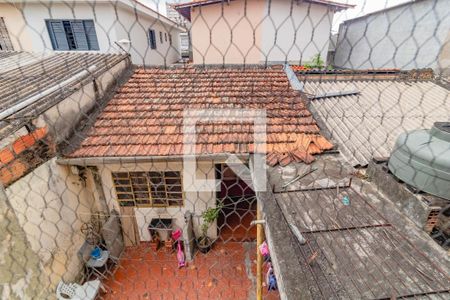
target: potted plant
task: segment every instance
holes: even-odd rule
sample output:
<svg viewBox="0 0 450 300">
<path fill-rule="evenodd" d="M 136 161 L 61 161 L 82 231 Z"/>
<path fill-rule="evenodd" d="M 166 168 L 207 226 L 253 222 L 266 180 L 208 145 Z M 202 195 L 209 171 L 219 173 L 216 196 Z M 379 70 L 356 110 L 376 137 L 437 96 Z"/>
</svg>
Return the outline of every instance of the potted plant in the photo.
<svg viewBox="0 0 450 300">
<path fill-rule="evenodd" d="M 207 232 L 210 226 L 218 217 L 219 213 L 221 209 L 221 206 L 218 206 L 214 208 L 209 208 L 202 213 L 202 221 L 201 230 L 202 234 L 200 238 L 198 239 L 197 244 L 198 247 L 200 252 L 205 253 L 206 253 L 211 250 L 212 246 L 214 242 L 211 238 L 208 237 Z"/>
</svg>

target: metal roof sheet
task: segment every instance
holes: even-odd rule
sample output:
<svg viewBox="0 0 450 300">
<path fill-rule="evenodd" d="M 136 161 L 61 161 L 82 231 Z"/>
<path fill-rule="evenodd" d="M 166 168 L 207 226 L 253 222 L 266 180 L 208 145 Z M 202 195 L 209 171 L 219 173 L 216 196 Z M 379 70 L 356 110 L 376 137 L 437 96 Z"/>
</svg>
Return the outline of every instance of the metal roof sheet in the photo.
<svg viewBox="0 0 450 300">
<path fill-rule="evenodd" d="M 359 90 L 359 94 L 316 99 L 310 101 L 310 110 L 326 127 L 330 134 L 330 138 L 338 143 L 340 149 L 348 160 L 354 165 L 366 166 L 373 157 L 389 157 L 398 136 L 405 131 L 427 128 L 431 128 L 435 121 L 450 121 L 450 94 L 447 89 L 431 81 L 402 81 L 386 80 L 356 81 L 305 81 L 305 92 L 312 95 L 322 94 L 328 92 L 338 91 Z"/>
<path fill-rule="evenodd" d="M 0 93 L 2 96 L 0 104 L 0 113 L 1 113 L 25 101 L 31 97 L 39 95 L 45 90 L 59 85 L 92 66 L 96 67 L 92 74 L 84 79 L 80 79 L 60 88 L 48 95 L 43 96 L 37 101 L 15 112 L 0 122 L 0 135 L 5 136 L 13 132 L 24 125 L 26 119 L 40 114 L 66 97 L 83 86 L 87 80 L 104 73 L 117 64 L 129 56 L 126 54 L 112 54 L 57 52 L 44 54 L 40 54 L 23 52 L 0 52 L 0 69 L 5 68 L 0 74 Z"/>
</svg>

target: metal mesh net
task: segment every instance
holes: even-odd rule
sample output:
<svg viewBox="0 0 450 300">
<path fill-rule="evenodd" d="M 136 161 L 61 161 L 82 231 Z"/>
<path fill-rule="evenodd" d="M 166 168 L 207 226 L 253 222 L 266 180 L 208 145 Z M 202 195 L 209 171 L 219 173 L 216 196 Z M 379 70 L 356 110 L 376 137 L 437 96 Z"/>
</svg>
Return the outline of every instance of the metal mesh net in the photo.
<svg viewBox="0 0 450 300">
<path fill-rule="evenodd" d="M 144 0 L 24 1 L 0 0 L 0 224 L 0 294 L 2 299 L 381 299 L 412 298 L 448 299 L 450 294 L 449 236 L 450 232 L 450 3 L 446 0 L 397 1 L 341 0 L 218 0 L 174 1 Z"/>
</svg>

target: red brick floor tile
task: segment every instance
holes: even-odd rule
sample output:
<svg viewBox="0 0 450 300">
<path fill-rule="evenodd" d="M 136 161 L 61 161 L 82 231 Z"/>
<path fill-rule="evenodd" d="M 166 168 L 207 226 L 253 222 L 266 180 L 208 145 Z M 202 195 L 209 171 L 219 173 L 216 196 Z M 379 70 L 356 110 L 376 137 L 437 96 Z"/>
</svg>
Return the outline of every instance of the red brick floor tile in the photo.
<svg viewBox="0 0 450 300">
<path fill-rule="evenodd" d="M 169 251 L 160 250 L 156 252 L 151 251 L 147 243 L 143 243 L 139 246 L 127 249 L 113 275 L 103 282 L 109 292 L 101 295 L 101 299 L 141 299 L 150 300 L 154 299 L 163 300 L 173 299 L 178 300 L 202 300 L 217 299 L 234 300 L 247 299 L 254 294 L 255 258 L 255 249 L 254 244 L 246 244 L 234 242 L 228 243 L 216 243 L 213 249 L 208 254 L 196 253 L 194 261 L 189 263 L 187 267 L 179 269 L 177 263 L 176 254 Z M 264 299 L 279 299 L 278 293 L 264 291 Z M 252 278 L 247 277 L 251 274 Z"/>
</svg>

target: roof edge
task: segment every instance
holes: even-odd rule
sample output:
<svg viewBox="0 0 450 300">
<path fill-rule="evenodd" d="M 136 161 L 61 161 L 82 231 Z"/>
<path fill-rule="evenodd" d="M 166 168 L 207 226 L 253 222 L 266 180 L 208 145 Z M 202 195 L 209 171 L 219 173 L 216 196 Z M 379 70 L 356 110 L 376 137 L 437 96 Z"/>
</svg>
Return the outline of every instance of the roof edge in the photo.
<svg viewBox="0 0 450 300">
<path fill-rule="evenodd" d="M 236 1 L 234 0 L 205 0 L 195 1 L 195 0 L 190 2 L 184 3 L 178 3 L 170 4 L 168 5 L 177 11 L 177 12 L 191 22 L 191 8 L 196 7 L 216 4 L 221 3 L 227 3 L 231 1 Z M 311 4 L 323 5 L 328 6 L 333 8 L 337 11 L 345 10 L 351 8 L 353 8 L 357 5 L 336 2 L 329 0 L 303 0 Z"/>
</svg>

